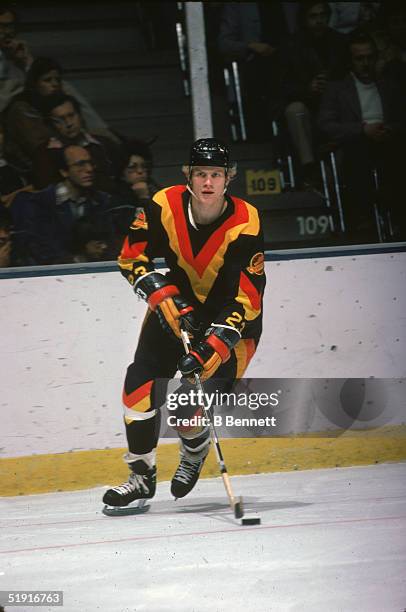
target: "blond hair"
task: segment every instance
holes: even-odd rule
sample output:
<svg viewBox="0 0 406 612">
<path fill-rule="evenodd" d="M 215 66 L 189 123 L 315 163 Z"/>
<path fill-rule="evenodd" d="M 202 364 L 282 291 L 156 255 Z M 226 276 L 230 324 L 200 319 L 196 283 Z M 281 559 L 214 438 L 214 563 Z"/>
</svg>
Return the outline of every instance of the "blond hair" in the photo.
<svg viewBox="0 0 406 612">
<path fill-rule="evenodd" d="M 237 168 L 236 164 L 234 164 L 229 167 L 225 168 L 226 172 L 226 176 L 231 180 L 234 179 L 237 173 Z M 187 165 L 183 165 L 182 167 L 182 171 L 186 178 L 189 179 L 190 173 L 194 166 Z M 203 162 L 200 166 L 205 167 Z M 220 167 L 222 166 L 217 166 Z"/>
</svg>

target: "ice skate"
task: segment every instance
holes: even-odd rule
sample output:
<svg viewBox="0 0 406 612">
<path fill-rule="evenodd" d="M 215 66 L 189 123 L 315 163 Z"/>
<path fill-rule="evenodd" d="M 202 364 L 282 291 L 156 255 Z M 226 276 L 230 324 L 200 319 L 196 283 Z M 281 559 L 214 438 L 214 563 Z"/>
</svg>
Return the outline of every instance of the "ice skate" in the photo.
<svg viewBox="0 0 406 612">
<path fill-rule="evenodd" d="M 150 466 L 142 459 L 130 464 L 131 472 L 128 481 L 120 485 L 107 490 L 103 497 L 103 501 L 105 505 L 103 510 L 104 514 L 111 515 L 133 514 L 142 512 L 146 512 L 149 506 L 145 506 L 146 500 L 153 498 L 155 494 L 156 486 L 156 466 Z M 132 502 L 138 502 L 135 506 Z"/>
<path fill-rule="evenodd" d="M 193 488 L 198 480 L 201 471 L 209 451 L 209 444 L 205 444 L 204 448 L 199 452 L 190 452 L 181 441 L 180 446 L 180 462 L 176 472 L 171 481 L 171 493 L 176 498 L 181 498 L 187 495 Z"/>
</svg>

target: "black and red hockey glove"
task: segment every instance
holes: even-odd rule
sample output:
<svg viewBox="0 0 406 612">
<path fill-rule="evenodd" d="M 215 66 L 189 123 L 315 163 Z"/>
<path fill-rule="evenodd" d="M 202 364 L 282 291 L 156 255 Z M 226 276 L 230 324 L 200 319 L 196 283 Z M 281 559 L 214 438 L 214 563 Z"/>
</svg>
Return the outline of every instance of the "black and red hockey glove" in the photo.
<svg viewBox="0 0 406 612">
<path fill-rule="evenodd" d="M 193 374 L 200 373 L 201 380 L 205 380 L 213 376 L 221 364 L 226 362 L 230 357 L 230 353 L 233 348 L 241 338 L 240 332 L 231 326 L 213 325 L 206 331 L 206 339 L 193 346 L 189 353 L 183 356 L 178 363 L 178 368 L 182 375 L 194 381 Z"/>
<path fill-rule="evenodd" d="M 167 280 L 164 275 L 156 272 L 152 272 L 140 278 L 136 283 L 134 287 L 135 293 L 147 301 L 149 306 L 157 315 L 163 329 L 173 337 L 181 340 L 180 324 L 192 339 L 201 331 L 201 325 L 196 319 L 193 306 L 186 301 L 180 294 L 178 288 Z"/>
</svg>

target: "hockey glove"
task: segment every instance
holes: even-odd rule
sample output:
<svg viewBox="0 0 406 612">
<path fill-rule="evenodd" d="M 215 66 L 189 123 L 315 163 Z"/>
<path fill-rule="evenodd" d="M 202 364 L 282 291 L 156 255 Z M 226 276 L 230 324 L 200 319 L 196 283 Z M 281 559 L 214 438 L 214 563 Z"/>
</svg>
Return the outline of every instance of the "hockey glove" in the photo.
<svg viewBox="0 0 406 612">
<path fill-rule="evenodd" d="M 169 283 L 165 277 L 159 273 L 154 272 L 141 277 L 136 283 L 134 289 L 135 293 L 145 299 L 152 311 L 156 313 L 163 329 L 173 337 L 181 340 L 180 324 L 192 339 L 200 330 L 200 325 L 194 314 L 194 307 L 180 296 L 178 288 L 174 285 Z"/>
<path fill-rule="evenodd" d="M 206 331 L 206 339 L 192 347 L 189 353 L 182 357 L 177 365 L 182 375 L 190 379 L 194 382 L 194 373 L 199 373 L 202 381 L 213 376 L 221 364 L 226 362 L 230 357 L 230 353 L 233 348 L 241 338 L 240 332 L 231 326 L 214 325 Z"/>
</svg>

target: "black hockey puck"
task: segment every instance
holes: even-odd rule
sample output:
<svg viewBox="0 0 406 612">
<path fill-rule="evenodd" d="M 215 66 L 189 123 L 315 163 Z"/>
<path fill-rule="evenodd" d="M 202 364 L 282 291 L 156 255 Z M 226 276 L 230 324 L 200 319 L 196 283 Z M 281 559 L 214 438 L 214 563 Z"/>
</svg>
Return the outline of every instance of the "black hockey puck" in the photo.
<svg viewBox="0 0 406 612">
<path fill-rule="evenodd" d="M 243 526 L 252 525 L 257 525 L 261 524 L 261 518 L 257 516 L 247 516 L 241 519 L 241 523 Z"/>
</svg>

